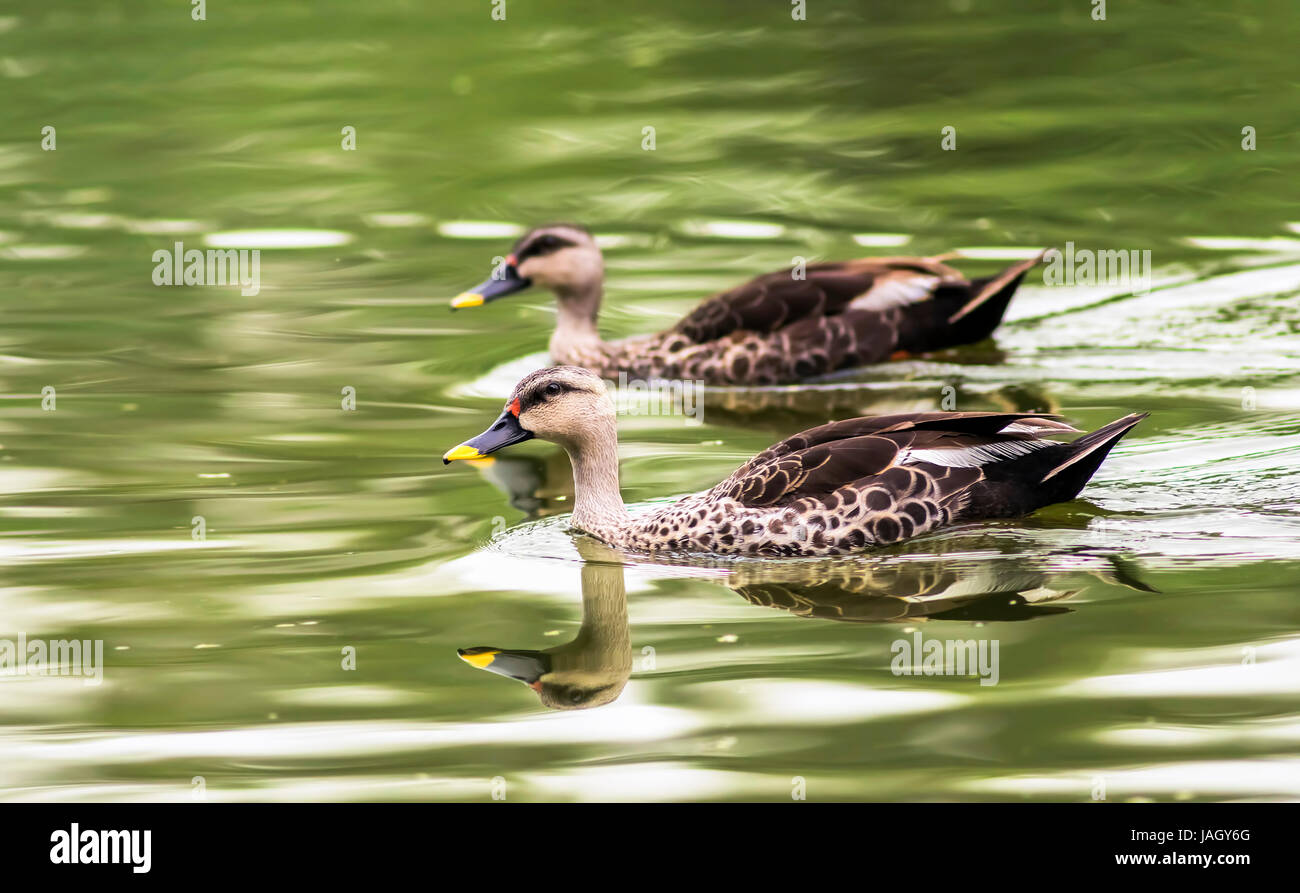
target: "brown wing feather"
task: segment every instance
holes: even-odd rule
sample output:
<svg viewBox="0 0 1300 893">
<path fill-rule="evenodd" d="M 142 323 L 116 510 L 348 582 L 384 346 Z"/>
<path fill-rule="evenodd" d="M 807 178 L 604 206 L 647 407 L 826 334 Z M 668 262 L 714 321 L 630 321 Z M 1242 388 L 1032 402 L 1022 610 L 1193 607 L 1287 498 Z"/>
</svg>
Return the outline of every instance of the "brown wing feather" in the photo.
<svg viewBox="0 0 1300 893">
<path fill-rule="evenodd" d="M 751 507 L 767 506 L 807 497 L 822 498 L 845 486 L 870 485 L 876 475 L 886 475 L 896 464 L 902 450 L 953 450 L 1036 438 L 1036 433 L 1074 430 L 1046 416 L 1031 413 L 955 412 L 930 412 L 892 415 L 844 420 L 802 432 L 772 447 L 752 459 L 715 488 L 715 495 L 732 497 Z M 982 476 L 978 469 L 933 468 L 925 472 L 962 490 Z M 1028 427 L 1024 432 L 1002 433 L 1004 428 L 1018 422 Z M 910 478 L 912 472 L 899 470 L 898 479 Z M 896 484 L 892 479 L 885 478 L 886 487 Z"/>
<path fill-rule="evenodd" d="M 1036 420 L 1044 428 L 1053 428 L 1066 432 L 1075 430 L 1056 421 L 1057 416 L 1037 413 L 957 412 L 925 412 L 894 414 L 841 420 L 806 430 L 776 444 L 754 457 L 744 468 L 764 464 L 774 458 L 819 444 L 877 433 L 917 429 L 990 434 L 999 432 L 1008 425 L 1018 421 Z"/>
<path fill-rule="evenodd" d="M 769 333 L 803 319 L 837 315 L 844 312 L 855 298 L 860 298 L 881 282 L 905 274 L 928 275 L 959 282 L 965 281 L 961 274 L 936 260 L 927 258 L 888 258 L 812 265 L 805 268 L 805 278 L 795 280 L 788 269 L 769 273 L 705 300 L 672 329 L 698 344 L 722 338 L 738 330 Z"/>
<path fill-rule="evenodd" d="M 867 436 L 817 445 L 774 460 L 749 474 L 736 479 L 725 494 L 751 507 L 769 506 L 806 496 L 826 495 L 850 482 L 881 473 L 896 460 L 900 448 L 891 438 Z"/>
</svg>

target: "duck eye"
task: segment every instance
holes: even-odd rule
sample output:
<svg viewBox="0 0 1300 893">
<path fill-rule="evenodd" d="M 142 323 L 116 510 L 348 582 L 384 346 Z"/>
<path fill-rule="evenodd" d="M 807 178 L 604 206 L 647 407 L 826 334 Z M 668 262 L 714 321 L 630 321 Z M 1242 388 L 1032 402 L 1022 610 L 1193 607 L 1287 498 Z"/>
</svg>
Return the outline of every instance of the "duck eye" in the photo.
<svg viewBox="0 0 1300 893">
<path fill-rule="evenodd" d="M 545 390 L 547 395 L 551 396 L 558 395 L 562 389 L 558 383 L 552 382 L 547 385 Z"/>
</svg>

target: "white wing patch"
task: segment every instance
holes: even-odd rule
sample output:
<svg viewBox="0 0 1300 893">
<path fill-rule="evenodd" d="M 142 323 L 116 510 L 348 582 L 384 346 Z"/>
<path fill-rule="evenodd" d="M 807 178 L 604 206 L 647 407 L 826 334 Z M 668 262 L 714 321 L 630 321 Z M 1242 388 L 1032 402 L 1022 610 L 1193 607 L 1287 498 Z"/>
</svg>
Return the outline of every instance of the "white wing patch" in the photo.
<svg viewBox="0 0 1300 893">
<path fill-rule="evenodd" d="M 1030 418 L 1011 423 L 1001 429 L 1001 433 L 1012 434 L 1027 434 L 1034 435 L 1064 433 L 1078 433 L 1078 429 L 1059 421 L 1046 419 Z"/>
<path fill-rule="evenodd" d="M 851 306 L 857 309 L 880 310 L 917 303 L 929 299 L 934 289 L 940 281 L 940 277 L 931 275 L 921 275 L 901 276 L 893 275 L 878 279 L 868 291 L 854 298 L 851 302 Z"/>
<path fill-rule="evenodd" d="M 1051 441 L 1029 440 L 1016 440 L 953 448 L 913 449 L 901 451 L 899 458 L 900 464 L 917 463 L 921 462 L 948 467 L 977 467 L 1023 456 L 1035 450 L 1052 445 Z"/>
</svg>

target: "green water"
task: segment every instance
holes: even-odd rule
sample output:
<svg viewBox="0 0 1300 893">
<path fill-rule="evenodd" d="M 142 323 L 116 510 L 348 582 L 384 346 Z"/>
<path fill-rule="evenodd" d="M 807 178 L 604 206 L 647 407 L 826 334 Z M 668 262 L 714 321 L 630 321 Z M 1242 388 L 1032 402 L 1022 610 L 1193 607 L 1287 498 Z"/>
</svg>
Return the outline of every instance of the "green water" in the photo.
<svg viewBox="0 0 1300 893">
<path fill-rule="evenodd" d="M 809 3 L 808 21 L 791 21 L 788 4 L 510 1 L 506 22 L 492 21 L 490 4 L 220 2 L 196 23 L 184 3 L 15 1 L 0 12 L 0 638 L 104 640 L 103 684 L 64 677 L 0 677 L 0 797 L 23 800 L 240 800 L 490 799 L 503 782 L 508 800 L 789 799 L 800 778 L 809 799 L 1093 799 L 1263 799 L 1300 797 L 1300 358 L 1294 4 L 1109 4 L 1107 22 L 1091 21 L 1088 2 Z M 629 565 L 564 531 L 573 485 L 555 448 L 527 443 L 488 467 L 441 466 L 440 453 L 489 424 L 516 375 L 543 349 L 553 320 L 549 297 L 532 293 L 452 316 L 445 300 L 483 277 L 519 225 L 577 219 L 604 237 L 609 284 L 602 326 L 607 338 L 664 328 L 702 296 L 793 259 L 968 250 L 962 269 L 987 274 L 1023 249 L 1054 245 L 1152 251 L 1153 290 L 1026 282 L 994 342 L 872 371 L 810 392 L 708 397 L 701 426 L 677 416 L 628 416 L 621 422 L 624 498 L 634 504 L 706 488 L 767 444 L 831 417 L 940 406 L 1060 410 L 1080 429 L 1150 410 L 1078 500 L 1019 521 L 974 525 L 837 564 Z M 263 250 L 258 295 L 230 287 L 155 287 L 153 252 L 222 238 Z M 528 687 L 463 663 L 458 647 L 535 650 L 614 700 L 589 710 L 550 710 Z M 893 645 L 923 637 L 998 642 L 998 681 L 891 673 Z"/>
</svg>

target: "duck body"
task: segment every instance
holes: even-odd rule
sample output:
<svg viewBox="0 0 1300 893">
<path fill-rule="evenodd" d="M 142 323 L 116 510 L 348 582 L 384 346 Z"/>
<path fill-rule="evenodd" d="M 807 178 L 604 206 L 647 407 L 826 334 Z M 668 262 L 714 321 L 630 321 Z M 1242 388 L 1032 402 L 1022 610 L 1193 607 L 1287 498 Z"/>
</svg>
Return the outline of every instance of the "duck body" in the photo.
<svg viewBox="0 0 1300 893">
<path fill-rule="evenodd" d="M 1021 515 L 1076 496 L 1117 441 L 1145 416 L 1132 414 L 1066 444 L 1045 438 L 1077 430 L 1051 417 L 1031 413 L 927 412 L 849 419 L 806 430 L 763 451 L 713 488 L 631 517 L 619 496 L 615 412 L 602 380 L 589 370 L 559 366 L 532 373 L 520 382 L 500 419 L 483 434 L 448 452 L 443 459 L 476 458 L 535 435 L 562 444 L 574 466 L 575 500 L 572 526 L 616 548 L 634 552 L 794 557 L 839 555 L 895 543 L 954 523 Z"/>
<path fill-rule="evenodd" d="M 786 384 L 850 368 L 981 341 L 993 332 L 1027 270 L 1039 262 L 1041 256 L 1012 265 L 996 276 L 971 280 L 938 258 L 896 257 L 809 265 L 765 274 L 706 300 L 671 329 L 657 334 L 610 342 L 600 339 L 596 323 L 603 291 L 603 261 L 591 235 L 579 227 L 560 225 L 535 229 L 522 238 L 491 279 L 454 300 L 453 307 L 475 306 L 540 283 L 557 294 L 557 325 L 549 344 L 552 362 L 586 368 L 606 378 L 670 379 L 739 386 Z"/>
<path fill-rule="evenodd" d="M 1019 413 L 918 413 L 845 420 L 800 433 L 760 454 L 715 487 L 601 532 L 612 545 L 633 551 L 788 557 L 834 556 L 892 544 L 962 521 L 1019 516 L 1076 496 L 1114 443 L 1142 418 L 1133 415 L 1069 444 L 1041 438 L 1076 430 L 1049 418 Z"/>
</svg>

